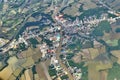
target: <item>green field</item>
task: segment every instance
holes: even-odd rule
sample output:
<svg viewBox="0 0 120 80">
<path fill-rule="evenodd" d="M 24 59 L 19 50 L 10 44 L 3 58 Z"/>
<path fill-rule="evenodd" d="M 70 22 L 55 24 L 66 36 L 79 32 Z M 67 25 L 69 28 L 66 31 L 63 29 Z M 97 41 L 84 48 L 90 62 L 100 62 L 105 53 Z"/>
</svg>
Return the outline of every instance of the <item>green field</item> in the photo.
<svg viewBox="0 0 120 80">
<path fill-rule="evenodd" d="M 120 79 L 120 65 L 118 63 L 114 63 L 112 68 L 110 69 L 109 70 L 108 75 L 108 79 L 106 80 L 114 80 L 116 78 L 118 80 Z"/>
<path fill-rule="evenodd" d="M 117 46 L 118 44 L 118 40 L 114 39 L 115 40 L 107 40 L 106 43 L 111 46 Z"/>
</svg>

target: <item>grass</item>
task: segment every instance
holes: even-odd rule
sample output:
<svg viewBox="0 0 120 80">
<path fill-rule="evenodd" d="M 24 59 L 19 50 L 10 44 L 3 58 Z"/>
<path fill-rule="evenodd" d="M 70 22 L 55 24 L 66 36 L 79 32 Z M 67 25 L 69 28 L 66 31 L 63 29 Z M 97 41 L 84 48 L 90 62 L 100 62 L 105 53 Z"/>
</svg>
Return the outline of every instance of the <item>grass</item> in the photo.
<svg viewBox="0 0 120 80">
<path fill-rule="evenodd" d="M 106 80 L 114 80 L 114 78 L 120 79 L 120 65 L 116 63 L 114 63 L 112 68 L 110 69 L 109 70 L 108 75 L 108 79 Z"/>
<path fill-rule="evenodd" d="M 107 40 L 106 43 L 112 46 L 117 46 L 118 44 L 118 40 L 114 39 L 115 40 Z"/>
</svg>

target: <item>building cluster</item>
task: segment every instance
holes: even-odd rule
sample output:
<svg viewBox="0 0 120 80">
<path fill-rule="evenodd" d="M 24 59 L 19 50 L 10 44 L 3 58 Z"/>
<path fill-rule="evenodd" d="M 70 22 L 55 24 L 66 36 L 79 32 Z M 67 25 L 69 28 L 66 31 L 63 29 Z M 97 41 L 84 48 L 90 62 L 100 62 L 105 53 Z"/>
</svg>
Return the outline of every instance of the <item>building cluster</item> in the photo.
<svg viewBox="0 0 120 80">
<path fill-rule="evenodd" d="M 74 44 L 76 45 L 79 40 L 79 46 L 81 42 L 83 44 L 86 42 L 90 40 L 92 40 L 94 41 L 94 38 L 90 36 L 89 36 L 94 29 L 99 23 L 100 22 L 106 20 L 110 21 L 111 23 L 117 21 L 115 20 L 120 18 L 120 17 L 112 18 L 109 19 L 103 16 L 102 18 L 98 19 L 94 16 L 87 18 L 82 19 L 84 20 L 79 20 L 79 18 L 77 18 L 73 21 L 68 19 L 64 19 L 63 16 L 65 16 L 61 14 L 56 16 L 55 17 L 56 23 L 53 23 L 48 27 L 40 31 L 39 28 L 40 27 L 34 27 L 34 26 L 30 28 L 26 28 L 26 30 L 21 34 L 17 40 L 14 40 L 10 43 L 8 47 L 4 48 L 3 51 L 6 52 L 12 48 L 16 49 L 20 43 L 24 43 L 26 45 L 24 46 L 29 46 L 29 39 L 33 38 L 41 41 L 39 41 L 40 43 L 36 45 L 39 49 L 41 53 L 41 61 L 47 61 L 45 60 L 50 59 L 50 65 L 55 66 L 51 69 L 54 69 L 56 72 L 56 74 L 55 76 L 50 77 L 53 79 L 57 76 L 63 77 L 62 76 L 68 75 L 68 72 L 65 70 L 64 69 L 60 63 L 57 57 L 57 55 L 60 55 L 57 52 L 57 50 L 61 44 L 60 56 L 61 54 L 66 55 L 68 51 L 69 53 L 69 45 Z M 70 73 L 74 78 L 76 80 L 80 80 L 83 74 L 82 69 L 75 67 L 70 66 L 68 60 L 65 58 L 66 59 L 62 60 L 63 64 L 67 63 L 66 67 Z M 30 57 L 26 62 L 30 60 L 32 65 L 36 62 L 37 62 L 37 60 L 32 62 Z M 82 53 L 87 56 L 88 60 L 89 58 L 89 54 L 91 53 L 84 52 L 86 53 Z M 98 50 L 94 49 L 96 50 L 96 55 L 94 56 L 92 56 L 92 58 L 96 57 Z M 74 51 L 70 50 L 73 52 L 77 51 L 77 49 L 72 50 Z M 96 45 L 98 48 L 97 42 L 94 42 Z M 24 64 L 23 66 L 28 66 L 28 64 Z M 21 67 L 18 71 L 20 72 L 21 71 Z M 37 59 L 40 59 L 38 55 Z M 20 55 L 17 56 L 20 57 Z M 84 50 L 87 51 L 89 50 Z M 33 55 L 32 56 L 33 58 Z"/>
<path fill-rule="evenodd" d="M 50 65 L 53 66 L 56 71 L 56 75 L 52 76 L 52 80 L 53 79 L 57 76 L 59 76 L 58 79 L 61 80 L 61 78 L 59 78 L 68 74 L 64 69 L 65 68 L 61 67 L 60 63 L 58 61 L 55 56 L 52 56 L 51 60 Z M 65 79 L 67 80 L 67 78 Z"/>
</svg>

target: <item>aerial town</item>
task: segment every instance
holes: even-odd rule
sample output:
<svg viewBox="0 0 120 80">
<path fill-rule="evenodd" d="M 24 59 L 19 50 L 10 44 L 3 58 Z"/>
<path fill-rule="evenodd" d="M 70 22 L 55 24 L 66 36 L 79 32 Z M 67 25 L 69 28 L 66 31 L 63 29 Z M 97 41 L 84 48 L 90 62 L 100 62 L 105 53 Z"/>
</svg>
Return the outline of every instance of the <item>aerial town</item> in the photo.
<svg viewBox="0 0 120 80">
<path fill-rule="evenodd" d="M 120 80 L 120 34 L 120 0 L 0 0 L 0 58 L 0 80 Z"/>
</svg>

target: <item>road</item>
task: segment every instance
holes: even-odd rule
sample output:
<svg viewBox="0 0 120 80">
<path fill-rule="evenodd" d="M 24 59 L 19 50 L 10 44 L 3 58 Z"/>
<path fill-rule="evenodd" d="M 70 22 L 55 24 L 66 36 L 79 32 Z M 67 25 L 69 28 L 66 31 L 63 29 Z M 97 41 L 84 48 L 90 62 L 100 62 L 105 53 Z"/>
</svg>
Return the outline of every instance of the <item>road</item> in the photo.
<svg viewBox="0 0 120 80">
<path fill-rule="evenodd" d="M 24 25 L 30 16 L 33 14 L 41 11 L 41 9 L 34 11 L 28 15 L 27 15 L 23 21 L 20 22 L 23 23 L 19 26 L 21 26 L 20 29 L 15 33 L 17 34 L 14 34 L 10 40 L 8 41 L 10 42 L 8 42 L 4 45 L 1 47 L 0 48 L 3 48 L 1 49 L 8 47 L 10 44 L 16 37 L 19 33 L 19 32 L 24 26 Z M 3 53 L 7 51 L 5 51 L 0 52 Z M 14 26 L 18 26 L 20 23 L 17 25 Z"/>
<path fill-rule="evenodd" d="M 108 8 L 108 9 L 113 11 L 113 9 L 109 7 L 103 2 L 100 0 L 98 0 L 100 4 L 101 4 L 105 7 Z"/>
<path fill-rule="evenodd" d="M 63 42 L 62 35 L 62 29 L 61 27 L 60 33 L 61 37 L 60 38 L 59 46 L 56 50 L 56 57 L 58 61 L 59 62 L 61 67 L 68 73 L 69 80 L 74 80 L 73 76 L 72 75 L 69 71 L 65 64 L 62 62 L 59 56 L 60 56 L 61 50 L 62 46 L 61 48 L 62 44 L 62 40 Z M 64 25 L 59 25 L 62 27 Z M 59 23 L 58 22 L 58 24 L 59 24 Z"/>
</svg>

